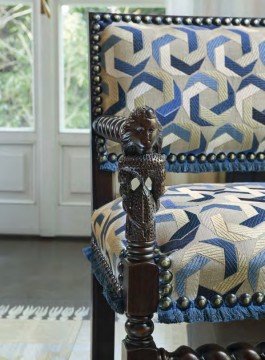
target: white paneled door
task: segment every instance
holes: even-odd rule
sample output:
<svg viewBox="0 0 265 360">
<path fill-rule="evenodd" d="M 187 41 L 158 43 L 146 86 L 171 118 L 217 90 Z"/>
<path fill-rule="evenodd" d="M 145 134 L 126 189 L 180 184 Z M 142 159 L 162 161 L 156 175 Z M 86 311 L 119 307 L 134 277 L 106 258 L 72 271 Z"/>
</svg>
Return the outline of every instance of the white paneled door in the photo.
<svg viewBox="0 0 265 360">
<path fill-rule="evenodd" d="M 80 29 L 62 22 L 61 5 L 51 2 L 51 18 L 41 14 L 40 1 L 34 0 L 16 1 L 0 0 L 0 234 L 35 234 L 43 236 L 88 236 L 90 232 L 90 142 L 88 104 L 87 53 L 86 28 L 80 43 L 82 47 L 66 62 L 64 57 L 66 51 L 75 50 L 71 41 L 78 34 L 70 33 Z M 67 89 L 71 94 L 63 94 Z"/>
<path fill-rule="evenodd" d="M 0 0 L 0 234 L 34 234 L 44 236 L 90 236 L 91 193 L 89 91 L 88 69 L 87 10 L 128 12 L 165 13 L 165 0 L 137 0 L 128 2 L 121 0 L 76 1 L 72 0 Z M 43 15 L 41 4 L 47 11 Z M 50 11 L 51 17 L 47 16 Z"/>
<path fill-rule="evenodd" d="M 34 114 L 36 110 L 33 102 L 34 86 L 34 60 L 35 56 L 33 38 L 33 14 L 32 5 L 29 1 L 22 3 L 16 2 L 12 3 L 0 1 L 0 8 L 0 233 L 15 233 L 27 234 L 39 232 L 39 208 L 37 182 L 37 165 L 38 137 L 35 127 Z"/>
</svg>

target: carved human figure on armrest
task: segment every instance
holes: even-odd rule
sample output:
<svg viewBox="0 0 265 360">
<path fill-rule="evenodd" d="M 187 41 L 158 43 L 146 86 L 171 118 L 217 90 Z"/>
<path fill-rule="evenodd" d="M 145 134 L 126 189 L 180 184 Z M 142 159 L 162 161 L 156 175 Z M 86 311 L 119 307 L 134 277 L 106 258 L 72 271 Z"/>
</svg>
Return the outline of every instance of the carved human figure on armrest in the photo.
<svg viewBox="0 0 265 360">
<path fill-rule="evenodd" d="M 162 144 L 162 133 L 161 135 L 162 128 L 156 118 L 154 110 L 148 107 L 139 107 L 131 113 L 128 119 L 125 123 L 121 130 L 121 139 L 123 150 L 125 155 L 141 155 L 151 153 L 160 153 Z"/>
<path fill-rule="evenodd" d="M 132 112 L 128 119 L 124 124 L 121 131 L 121 139 L 124 154 L 119 161 L 119 172 L 120 192 L 123 199 L 123 207 L 127 214 L 126 227 L 126 237 L 129 242 L 138 243 L 155 241 L 155 214 L 159 207 L 159 197 L 164 193 L 165 165 L 165 160 L 164 156 L 160 154 L 162 143 L 161 127 L 156 118 L 155 113 L 151 108 L 141 107 Z"/>
</svg>

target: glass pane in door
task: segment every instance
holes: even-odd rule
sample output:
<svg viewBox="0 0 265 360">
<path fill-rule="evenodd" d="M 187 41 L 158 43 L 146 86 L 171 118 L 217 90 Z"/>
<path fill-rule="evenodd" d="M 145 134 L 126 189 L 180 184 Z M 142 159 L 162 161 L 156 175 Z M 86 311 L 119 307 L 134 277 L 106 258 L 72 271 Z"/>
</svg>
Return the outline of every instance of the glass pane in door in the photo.
<svg viewBox="0 0 265 360">
<path fill-rule="evenodd" d="M 0 5 L 0 128 L 8 129 L 19 128 L 33 128 L 33 112 L 32 93 L 33 71 L 32 32 L 32 8 L 23 4 L 12 5 Z"/>
<path fill-rule="evenodd" d="M 165 7 L 147 7 L 143 8 L 128 6 L 110 6 L 94 7 L 76 6 L 62 5 L 62 35 L 63 47 L 62 45 L 63 54 L 61 54 L 63 59 L 61 72 L 63 80 L 63 94 L 61 94 L 62 103 L 61 113 L 60 130 L 64 132 L 88 131 L 90 122 L 89 105 L 88 62 L 88 41 L 87 36 L 88 32 L 87 25 L 89 11 L 100 12 L 134 13 L 149 14 L 165 14 Z"/>
</svg>

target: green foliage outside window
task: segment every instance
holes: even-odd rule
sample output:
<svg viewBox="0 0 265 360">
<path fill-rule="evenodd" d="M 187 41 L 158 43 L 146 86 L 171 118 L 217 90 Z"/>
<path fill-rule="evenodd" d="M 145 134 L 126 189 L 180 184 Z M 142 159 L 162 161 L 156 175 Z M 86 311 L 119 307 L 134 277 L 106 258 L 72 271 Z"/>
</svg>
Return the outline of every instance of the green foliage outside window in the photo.
<svg viewBox="0 0 265 360">
<path fill-rule="evenodd" d="M 75 128 L 82 129 L 88 129 L 89 125 L 89 116 L 88 105 L 89 101 L 88 92 L 88 83 L 87 30 L 87 12 L 89 11 L 129 13 L 154 14 L 164 14 L 165 8 L 136 8 L 126 7 L 114 8 L 116 7 L 106 8 L 64 7 L 63 11 L 64 29 L 63 33 L 64 41 L 64 59 L 65 103 L 65 112 L 64 127 L 67 129 Z"/>
<path fill-rule="evenodd" d="M 31 7 L 21 5 L 11 6 L 0 6 L 0 7 L 0 127 L 11 128 L 31 127 L 33 125 L 32 94 L 32 42 L 31 19 Z"/>
<path fill-rule="evenodd" d="M 32 21 L 32 12 L 31 7 L 20 4 L 13 6 L 8 6 L 0 5 L 0 128 L 28 128 L 33 126 L 33 116 L 32 93 L 33 82 Z M 63 25 L 62 29 L 64 76 L 64 117 L 62 127 L 64 129 L 88 129 L 89 125 L 89 103 L 88 62 L 87 15 L 88 11 L 153 14 L 164 14 L 164 8 L 157 8 L 107 7 L 100 7 L 96 8 L 69 6 L 64 5 L 62 8 L 62 15 Z"/>
</svg>

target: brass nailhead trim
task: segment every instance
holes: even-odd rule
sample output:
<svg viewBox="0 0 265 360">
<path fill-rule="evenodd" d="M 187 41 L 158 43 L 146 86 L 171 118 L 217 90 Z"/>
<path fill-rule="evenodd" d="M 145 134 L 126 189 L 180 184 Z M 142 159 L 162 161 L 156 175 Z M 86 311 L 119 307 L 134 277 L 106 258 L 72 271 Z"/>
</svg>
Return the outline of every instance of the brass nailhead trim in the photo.
<svg viewBox="0 0 265 360">
<path fill-rule="evenodd" d="M 102 93 L 102 80 L 100 76 L 101 69 L 100 62 L 100 55 L 101 49 L 99 45 L 100 37 L 99 33 L 102 29 L 100 21 L 108 22 L 112 21 L 117 22 L 124 21 L 128 23 L 131 22 L 139 23 L 143 21 L 144 23 L 149 24 L 153 23 L 157 25 L 164 24 L 169 25 L 173 23 L 178 25 L 183 23 L 187 25 L 192 25 L 194 24 L 199 26 L 203 24 L 209 26 L 213 24 L 220 27 L 222 24 L 236 26 L 240 25 L 247 26 L 265 26 L 265 18 L 241 18 L 235 17 L 231 18 L 227 17 L 222 18 L 216 17 L 198 17 L 162 16 L 134 15 L 126 14 L 94 13 L 91 18 L 92 20 L 90 25 L 91 31 L 91 57 L 93 64 L 93 69 L 94 76 L 92 76 L 93 83 L 92 86 L 92 102 L 97 105 L 101 105 L 102 101 L 96 100 L 95 98 Z M 171 165 L 177 161 L 181 163 L 185 162 L 186 160 L 190 163 L 198 161 L 202 163 L 206 162 L 225 161 L 225 158 L 218 156 L 221 154 L 212 154 L 211 156 L 203 154 L 196 155 L 190 154 L 187 155 L 183 154 L 170 154 L 167 160 Z M 225 156 L 231 162 L 236 160 L 241 161 L 253 161 L 256 159 L 262 162 L 265 158 L 265 154 L 263 153 L 245 155 L 244 153 L 236 154 L 231 153 Z M 108 154 L 106 149 L 104 156 L 99 156 L 99 163 L 105 163 L 109 157 L 111 162 L 115 162 L 114 159 L 119 157 L 116 153 Z M 98 106 L 93 109 L 92 116 L 97 117 L 103 113 L 103 108 Z"/>
</svg>

